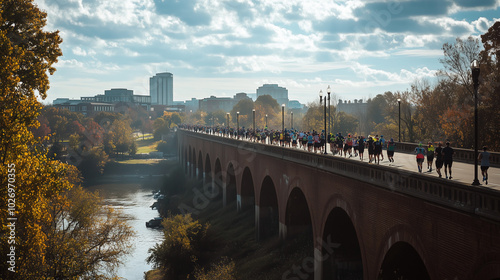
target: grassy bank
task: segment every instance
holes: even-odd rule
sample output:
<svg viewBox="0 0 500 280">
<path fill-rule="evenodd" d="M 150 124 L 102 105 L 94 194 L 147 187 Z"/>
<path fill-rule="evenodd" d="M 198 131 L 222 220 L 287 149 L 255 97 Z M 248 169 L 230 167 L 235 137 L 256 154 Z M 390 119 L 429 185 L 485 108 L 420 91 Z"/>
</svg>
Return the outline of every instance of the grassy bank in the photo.
<svg viewBox="0 0 500 280">
<path fill-rule="evenodd" d="M 143 140 L 142 138 L 138 138 L 136 141 L 137 147 L 138 148 L 137 153 L 140 154 L 145 153 L 149 153 L 153 151 L 156 151 L 156 146 L 159 141 L 155 141 L 152 137 L 148 137 Z"/>
</svg>

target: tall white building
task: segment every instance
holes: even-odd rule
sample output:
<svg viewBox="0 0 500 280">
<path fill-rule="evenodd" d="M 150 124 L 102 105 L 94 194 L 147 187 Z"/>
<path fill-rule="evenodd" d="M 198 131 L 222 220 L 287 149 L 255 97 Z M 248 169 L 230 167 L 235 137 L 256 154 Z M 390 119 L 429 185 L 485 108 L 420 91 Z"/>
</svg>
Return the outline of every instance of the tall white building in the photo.
<svg viewBox="0 0 500 280">
<path fill-rule="evenodd" d="M 167 72 L 163 73 L 158 73 L 153 77 L 150 78 L 150 89 L 151 105 L 173 105 L 173 77 L 172 73 Z"/>
</svg>

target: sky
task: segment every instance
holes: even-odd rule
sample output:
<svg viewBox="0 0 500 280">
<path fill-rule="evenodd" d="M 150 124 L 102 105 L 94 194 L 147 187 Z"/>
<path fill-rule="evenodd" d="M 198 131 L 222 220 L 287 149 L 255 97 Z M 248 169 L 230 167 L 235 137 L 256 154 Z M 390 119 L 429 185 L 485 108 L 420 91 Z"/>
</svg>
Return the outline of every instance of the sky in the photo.
<svg viewBox="0 0 500 280">
<path fill-rule="evenodd" d="M 347 100 L 372 98 L 387 91 L 405 91 L 418 79 L 426 79 L 432 83 L 436 78 L 436 71 L 444 68 L 438 59 L 443 58 L 442 45 L 458 38 L 477 37 L 486 32 L 500 17 L 500 0 L 393 0 L 134 0 L 35 0 L 36 4 L 47 13 L 47 31 L 59 30 L 63 41 L 61 47 L 63 54 L 56 65 L 57 71 L 50 78 L 50 89 L 45 103 L 50 103 L 57 98 L 78 99 L 82 96 L 94 96 L 112 88 L 131 88 L 135 94 L 149 95 L 149 78 L 160 72 L 169 72 L 173 74 L 174 101 L 181 101 L 212 96 L 231 97 L 238 92 L 255 93 L 259 86 L 270 83 L 288 88 L 289 98 L 305 104 L 319 100 L 318 93 L 330 86 L 336 97 Z"/>
</svg>

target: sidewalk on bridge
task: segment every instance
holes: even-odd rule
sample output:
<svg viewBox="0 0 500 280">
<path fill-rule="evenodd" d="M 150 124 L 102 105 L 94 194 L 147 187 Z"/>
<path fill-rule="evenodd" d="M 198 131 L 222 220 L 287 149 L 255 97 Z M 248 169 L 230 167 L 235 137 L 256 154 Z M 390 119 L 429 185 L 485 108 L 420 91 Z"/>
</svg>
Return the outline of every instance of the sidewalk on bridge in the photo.
<svg viewBox="0 0 500 280">
<path fill-rule="evenodd" d="M 395 153 L 394 158 L 395 162 L 389 162 L 387 158 L 386 150 L 383 151 L 384 156 L 384 160 L 379 162 L 382 165 L 418 172 L 416 156 L 411 154 L 398 152 Z M 452 167 L 452 178 L 451 180 L 460 182 L 466 184 L 471 185 L 474 179 L 474 165 L 460 162 L 453 162 Z M 480 167 L 478 165 L 478 179 L 481 185 L 478 187 L 484 187 L 500 191 L 500 168 L 490 167 L 488 171 L 488 183 L 487 185 L 483 182 Z M 423 175 L 438 177 L 435 167 L 435 159 L 433 165 L 432 172 L 427 172 L 427 159 L 425 159 L 423 165 Z M 368 154 L 365 150 L 364 162 L 368 162 Z M 440 170 L 444 181 L 445 179 L 444 167 Z M 352 156 L 351 160 L 360 160 L 359 157 Z M 340 157 L 339 155 L 335 155 L 335 157 Z"/>
</svg>

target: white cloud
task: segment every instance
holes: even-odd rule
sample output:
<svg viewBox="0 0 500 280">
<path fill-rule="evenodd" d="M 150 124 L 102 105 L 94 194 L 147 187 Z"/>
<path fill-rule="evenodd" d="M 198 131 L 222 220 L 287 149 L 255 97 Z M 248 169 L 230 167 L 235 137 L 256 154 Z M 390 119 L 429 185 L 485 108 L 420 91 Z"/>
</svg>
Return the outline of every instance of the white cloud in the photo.
<svg viewBox="0 0 500 280">
<path fill-rule="evenodd" d="M 423 57 L 442 57 L 443 55 L 443 51 L 439 49 L 440 50 L 432 49 L 412 49 L 408 50 L 404 50 L 398 51 L 392 54 L 399 56 L 404 56 Z"/>
<path fill-rule="evenodd" d="M 477 31 L 478 32 L 483 34 L 487 32 L 490 26 L 491 27 L 493 25 L 494 21 L 491 21 L 483 17 L 481 17 L 471 23 L 475 28 Z"/>
<path fill-rule="evenodd" d="M 165 11 L 160 13 L 152 0 L 35 0 L 48 14 L 48 30 L 59 30 L 64 41 L 61 46 L 64 53 L 56 67 L 58 78 L 51 85 L 51 92 L 67 91 L 68 84 L 60 85 L 62 79 L 70 80 L 81 73 L 96 81 L 110 78 L 120 88 L 119 81 L 134 87 L 131 81 L 146 80 L 135 87 L 143 89 L 148 77 L 165 70 L 174 72 L 175 99 L 188 98 L 198 80 L 207 82 L 205 90 L 216 96 L 219 89 L 224 95 L 256 88 L 256 84 L 266 80 L 287 84 L 291 95 L 301 96 L 308 92 L 315 92 L 328 83 L 338 83 L 335 87 L 339 94 L 356 89 L 357 94 L 366 94 L 369 90 L 388 88 L 405 88 L 417 77 L 431 77 L 441 51 L 440 46 L 451 38 L 483 34 L 496 20 L 488 15 L 471 19 L 466 8 L 455 8 L 461 11 L 460 18 L 454 18 L 448 2 L 435 4 L 439 11 L 402 11 L 412 17 L 393 14 L 390 21 L 373 28 L 369 21 L 373 21 L 374 11 L 367 11 L 368 7 L 377 8 L 387 6 L 385 1 L 343 0 L 336 1 L 326 0 L 309 1 L 297 0 L 193 0 L 176 2 L 178 6 L 194 11 L 182 15 L 169 12 L 168 2 L 163 2 Z M 420 68 L 398 63 L 418 57 Z M 406 1 L 409 5 L 403 7 L 418 7 L 417 1 Z M 218 80 L 212 83 L 207 81 L 216 76 Z M 204 20 L 195 20 L 198 14 L 203 16 Z M 75 94 L 84 89 L 74 88 Z"/>
</svg>

